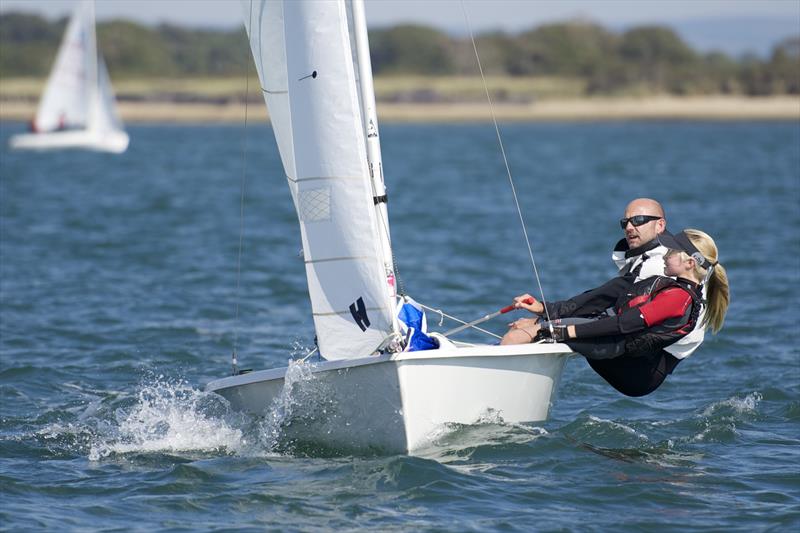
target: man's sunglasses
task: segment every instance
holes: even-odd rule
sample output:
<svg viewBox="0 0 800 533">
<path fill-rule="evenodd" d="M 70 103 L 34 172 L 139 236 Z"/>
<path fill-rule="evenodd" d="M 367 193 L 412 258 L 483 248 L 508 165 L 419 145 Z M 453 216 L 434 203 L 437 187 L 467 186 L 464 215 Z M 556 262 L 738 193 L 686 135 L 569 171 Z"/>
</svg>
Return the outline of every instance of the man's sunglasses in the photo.
<svg viewBox="0 0 800 533">
<path fill-rule="evenodd" d="M 643 226 L 642 225 L 652 221 L 661 219 L 662 217 L 658 216 L 644 215 L 635 215 L 635 216 L 620 219 L 620 227 L 624 230 L 629 222 L 635 227 Z"/>
</svg>

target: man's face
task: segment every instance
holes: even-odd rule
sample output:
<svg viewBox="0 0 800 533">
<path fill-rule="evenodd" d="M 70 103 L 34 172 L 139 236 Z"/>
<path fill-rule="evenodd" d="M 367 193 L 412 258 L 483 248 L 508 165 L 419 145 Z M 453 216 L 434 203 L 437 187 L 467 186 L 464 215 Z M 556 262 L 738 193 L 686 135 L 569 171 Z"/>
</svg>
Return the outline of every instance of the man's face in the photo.
<svg viewBox="0 0 800 533">
<path fill-rule="evenodd" d="M 665 226 L 665 222 L 663 218 L 649 221 L 639 226 L 635 226 L 629 220 L 624 229 L 625 239 L 631 249 L 638 247 L 656 238 L 656 236 L 664 230 Z M 633 205 L 627 207 L 624 217 L 627 219 L 636 215 L 642 215 L 659 216 L 659 214 L 650 209 L 650 206 L 644 205 Z"/>
</svg>

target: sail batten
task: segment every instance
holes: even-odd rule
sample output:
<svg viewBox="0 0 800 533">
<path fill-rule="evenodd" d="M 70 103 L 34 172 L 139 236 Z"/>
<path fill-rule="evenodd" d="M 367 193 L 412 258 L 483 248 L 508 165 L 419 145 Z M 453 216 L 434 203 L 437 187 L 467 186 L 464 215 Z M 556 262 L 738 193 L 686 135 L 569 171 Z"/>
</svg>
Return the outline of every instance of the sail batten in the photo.
<svg viewBox="0 0 800 533">
<path fill-rule="evenodd" d="M 312 176 L 300 178 L 292 178 L 286 175 L 286 179 L 294 183 L 302 182 L 326 180 L 363 180 L 363 176 L 315 176 L 317 177 Z"/>
<path fill-rule="evenodd" d="M 363 119 L 360 104 L 345 1 L 269 0 L 243 0 L 245 23 L 277 144 L 300 224 L 309 292 L 320 352 L 327 360 L 360 357 L 374 352 L 394 330 L 394 303 L 386 288 L 386 272 L 380 233 L 382 224 L 376 213 L 368 163 Z"/>
<path fill-rule="evenodd" d="M 321 317 L 339 315 L 350 315 L 351 311 L 349 310 L 335 311 L 323 313 L 319 312 L 312 312 L 313 316 Z M 367 311 L 380 311 L 382 308 L 374 307 L 365 307 L 364 309 Z"/>
<path fill-rule="evenodd" d="M 312 264 L 325 262 L 338 261 L 373 261 L 376 259 L 375 256 L 366 256 L 362 257 L 335 257 L 323 259 L 319 259 L 305 260 L 305 264 Z"/>
</svg>

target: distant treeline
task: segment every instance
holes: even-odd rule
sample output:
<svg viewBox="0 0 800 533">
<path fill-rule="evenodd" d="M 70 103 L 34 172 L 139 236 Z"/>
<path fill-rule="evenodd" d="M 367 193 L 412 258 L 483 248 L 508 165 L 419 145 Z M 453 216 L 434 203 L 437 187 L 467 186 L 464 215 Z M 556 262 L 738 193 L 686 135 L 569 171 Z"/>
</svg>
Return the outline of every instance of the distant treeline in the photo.
<svg viewBox="0 0 800 533">
<path fill-rule="evenodd" d="M 494 32 L 477 35 L 476 40 L 485 72 L 490 75 L 563 77 L 582 79 L 588 95 L 638 92 L 684 94 L 744 94 L 749 95 L 800 94 L 800 35 L 776 43 L 769 58 L 750 56 L 734 58 L 722 53 L 701 54 L 693 50 L 671 29 L 659 26 L 637 27 L 621 33 L 614 33 L 594 23 L 576 21 L 544 25 L 516 34 Z M 98 23 L 98 43 L 113 78 L 209 77 L 243 75 L 252 62 L 243 29 L 230 31 L 190 29 L 166 24 L 150 27 L 123 20 Z M 471 43 L 466 39 L 453 37 L 433 28 L 414 24 L 369 30 L 374 73 L 391 75 L 478 75 Z M 8 13 L 0 16 L 0 77 L 41 77 L 48 73 L 66 24 L 66 19 L 51 21 L 30 14 Z"/>
</svg>

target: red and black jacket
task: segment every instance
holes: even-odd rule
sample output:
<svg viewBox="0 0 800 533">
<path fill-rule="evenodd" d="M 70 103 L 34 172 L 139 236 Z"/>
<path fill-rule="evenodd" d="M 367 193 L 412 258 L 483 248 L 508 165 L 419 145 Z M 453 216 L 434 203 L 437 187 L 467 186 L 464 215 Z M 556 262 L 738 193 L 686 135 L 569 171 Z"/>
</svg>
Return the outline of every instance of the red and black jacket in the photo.
<svg viewBox="0 0 800 533">
<path fill-rule="evenodd" d="M 675 279 L 662 276 L 656 276 L 634 283 L 628 293 L 620 297 L 616 306 L 617 313 L 619 317 L 620 333 L 626 336 L 625 351 L 627 355 L 636 355 L 640 353 L 658 351 L 672 344 L 692 331 L 696 325 L 702 306 L 702 298 L 699 285 L 681 278 Z M 675 289 L 681 290 L 691 296 L 691 304 L 687 306 L 681 316 L 667 318 L 649 326 L 649 318 L 638 311 L 660 294 Z M 643 321 L 646 329 L 641 329 Z"/>
<path fill-rule="evenodd" d="M 577 344 L 572 348 L 590 358 L 603 359 L 628 355 L 635 356 L 651 354 L 659 351 L 686 335 L 694 328 L 701 310 L 702 300 L 699 286 L 688 280 L 681 279 L 675 280 L 662 276 L 654 276 L 635 283 L 629 278 L 618 277 L 597 288 L 567 300 L 546 304 L 550 319 L 573 317 L 592 317 L 598 319 L 587 323 L 575 325 L 576 338 L 566 342 L 570 345 Z M 677 293 L 680 301 L 685 302 L 687 293 L 691 300 L 690 305 L 682 305 L 678 310 L 679 316 L 675 316 L 675 309 L 669 309 L 668 318 L 660 319 L 658 310 L 651 303 L 658 295 L 662 295 L 661 300 L 671 300 L 663 297 L 668 290 Z M 605 311 L 612 307 L 616 313 L 609 316 Z"/>
</svg>

